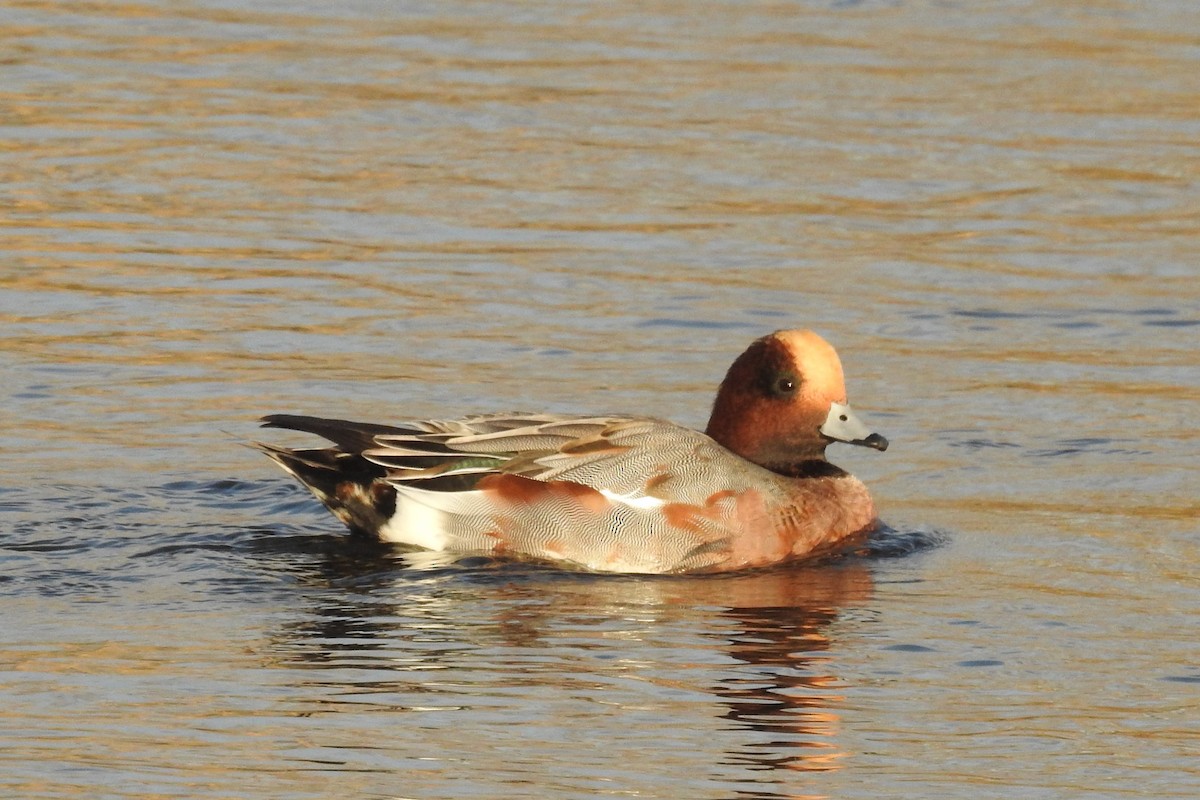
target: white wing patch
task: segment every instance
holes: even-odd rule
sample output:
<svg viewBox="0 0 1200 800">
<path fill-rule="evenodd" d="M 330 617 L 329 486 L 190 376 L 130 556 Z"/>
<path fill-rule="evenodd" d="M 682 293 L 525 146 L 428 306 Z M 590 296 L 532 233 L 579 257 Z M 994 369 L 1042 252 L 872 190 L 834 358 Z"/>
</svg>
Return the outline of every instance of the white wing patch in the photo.
<svg viewBox="0 0 1200 800">
<path fill-rule="evenodd" d="M 651 496 L 644 496 L 622 495 L 607 489 L 601 489 L 600 492 L 603 496 L 613 502 L 625 505 L 640 510 L 650 510 L 659 508 L 665 505 L 665 501 L 659 498 Z"/>
</svg>

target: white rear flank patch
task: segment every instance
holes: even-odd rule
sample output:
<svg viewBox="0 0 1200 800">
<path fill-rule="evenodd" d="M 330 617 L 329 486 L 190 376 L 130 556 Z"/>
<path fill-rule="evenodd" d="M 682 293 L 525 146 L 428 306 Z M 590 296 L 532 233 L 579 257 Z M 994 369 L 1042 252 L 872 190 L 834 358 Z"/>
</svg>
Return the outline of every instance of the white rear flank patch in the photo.
<svg viewBox="0 0 1200 800">
<path fill-rule="evenodd" d="M 448 530 L 452 517 L 478 514 L 486 505 L 484 493 L 479 490 L 459 492 L 447 492 L 416 488 L 409 483 L 393 482 L 396 492 L 396 510 L 388 522 L 379 529 L 379 538 L 384 541 L 409 544 L 437 551 L 445 550 L 451 541 Z"/>
<path fill-rule="evenodd" d="M 377 531 L 381 541 L 408 544 L 436 551 L 444 550 L 448 541 L 447 529 L 448 516 L 447 512 L 424 503 L 416 497 L 410 496 L 404 491 L 397 490 L 395 514 Z"/>
</svg>

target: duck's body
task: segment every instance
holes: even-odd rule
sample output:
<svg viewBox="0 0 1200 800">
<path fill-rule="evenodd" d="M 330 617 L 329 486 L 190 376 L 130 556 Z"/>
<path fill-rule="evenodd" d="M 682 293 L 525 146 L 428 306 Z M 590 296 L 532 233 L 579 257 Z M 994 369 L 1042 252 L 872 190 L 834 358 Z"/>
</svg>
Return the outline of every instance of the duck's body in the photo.
<svg viewBox="0 0 1200 800">
<path fill-rule="evenodd" d="M 824 447 L 835 439 L 884 449 L 888 443 L 856 420 L 846 404 L 840 364 L 832 348 L 812 332 L 782 331 L 756 341 L 732 366 L 717 397 L 707 434 L 647 417 L 579 417 L 501 413 L 451 421 L 413 421 L 390 426 L 290 415 L 266 416 L 264 425 L 316 433 L 336 446 L 302 451 L 260 444 L 260 448 L 303 483 L 352 531 L 386 541 L 451 552 L 474 552 L 566 562 L 599 571 L 650 573 L 738 570 L 803 558 L 837 549 L 876 524 L 875 508 L 863 483 L 825 460 Z"/>
</svg>

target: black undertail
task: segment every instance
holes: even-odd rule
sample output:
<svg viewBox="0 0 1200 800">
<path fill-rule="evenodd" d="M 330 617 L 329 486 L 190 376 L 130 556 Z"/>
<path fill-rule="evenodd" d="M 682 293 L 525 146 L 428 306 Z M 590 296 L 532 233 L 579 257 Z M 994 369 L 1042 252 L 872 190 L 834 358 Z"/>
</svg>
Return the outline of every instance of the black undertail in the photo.
<svg viewBox="0 0 1200 800">
<path fill-rule="evenodd" d="M 369 461 L 360 454 L 373 445 L 373 436 L 401 432 L 405 429 L 388 426 L 292 415 L 272 415 L 262 419 L 264 427 L 286 428 L 315 434 L 334 442 L 335 447 L 315 449 L 292 449 L 260 443 L 256 446 L 302 483 L 340 520 L 355 534 L 376 538 L 381 527 L 387 523 L 396 511 L 396 489 L 386 480 L 387 469 Z"/>
</svg>

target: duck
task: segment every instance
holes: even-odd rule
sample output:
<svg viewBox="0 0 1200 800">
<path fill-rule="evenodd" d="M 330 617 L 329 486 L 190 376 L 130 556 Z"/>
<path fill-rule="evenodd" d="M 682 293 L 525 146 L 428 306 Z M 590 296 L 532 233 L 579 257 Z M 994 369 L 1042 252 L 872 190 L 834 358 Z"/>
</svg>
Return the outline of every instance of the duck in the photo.
<svg viewBox="0 0 1200 800">
<path fill-rule="evenodd" d="M 719 388 L 704 432 L 650 416 L 495 413 L 440 420 L 413 420 L 388 425 L 285 413 L 261 417 L 261 426 L 320 436 L 333 445 L 299 450 L 260 442 L 253 444 L 302 484 L 355 535 L 420 550 L 536 561 L 595 572 L 653 574 L 734 572 L 817 558 L 851 549 L 880 524 L 873 501 L 862 481 L 826 460 L 826 448 L 835 441 L 885 451 L 889 442 L 866 425 L 848 404 L 841 361 L 832 345 L 811 330 L 778 330 L 755 340 L 730 366 Z"/>
</svg>

